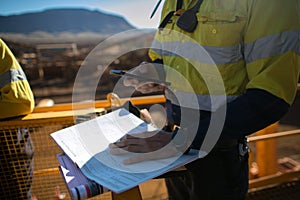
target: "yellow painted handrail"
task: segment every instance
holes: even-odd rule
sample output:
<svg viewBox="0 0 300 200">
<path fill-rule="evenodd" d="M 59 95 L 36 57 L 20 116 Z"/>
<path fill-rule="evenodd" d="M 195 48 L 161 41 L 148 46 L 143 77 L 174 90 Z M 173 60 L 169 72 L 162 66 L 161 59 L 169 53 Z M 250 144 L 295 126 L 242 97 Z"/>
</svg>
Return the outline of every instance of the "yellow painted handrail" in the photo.
<svg viewBox="0 0 300 200">
<path fill-rule="evenodd" d="M 248 137 L 248 142 L 255 142 L 265 140 L 279 138 L 283 137 L 292 136 L 298 134 L 300 134 L 300 129 L 296 129 L 296 130 L 287 131 L 283 132 L 274 133 L 263 135 L 256 136 L 252 136 Z"/>
<path fill-rule="evenodd" d="M 77 103 L 71 104 L 73 103 L 58 104 L 53 106 L 47 107 L 36 107 L 33 112 L 34 113 L 38 113 L 47 112 L 52 111 L 50 112 L 64 111 L 76 109 L 80 109 L 89 108 L 92 103 L 95 108 L 108 108 L 112 105 L 111 104 L 108 100 L 96 100 L 98 101 L 90 102 Z M 152 95 L 150 96 L 135 97 L 129 98 L 122 98 L 120 99 L 122 103 L 123 103 L 129 100 L 135 105 L 141 105 L 150 104 L 163 103 L 166 101 L 165 97 L 162 95 Z"/>
<path fill-rule="evenodd" d="M 94 112 L 101 112 L 106 109 L 111 107 L 111 103 L 107 100 L 99 100 L 92 103 L 88 102 L 78 103 L 71 104 L 73 103 L 59 104 L 48 107 L 36 107 L 32 113 L 22 117 L 7 121 L 0 121 L 0 128 L 2 127 L 17 126 L 21 126 L 40 125 L 53 122 L 58 123 L 60 122 L 65 123 L 74 123 L 74 116 L 87 114 L 92 106 Z M 163 95 L 154 95 L 150 96 L 136 97 L 120 99 L 121 103 L 124 103 L 129 100 L 135 105 L 148 105 L 153 104 L 164 103 L 166 99 Z"/>
</svg>

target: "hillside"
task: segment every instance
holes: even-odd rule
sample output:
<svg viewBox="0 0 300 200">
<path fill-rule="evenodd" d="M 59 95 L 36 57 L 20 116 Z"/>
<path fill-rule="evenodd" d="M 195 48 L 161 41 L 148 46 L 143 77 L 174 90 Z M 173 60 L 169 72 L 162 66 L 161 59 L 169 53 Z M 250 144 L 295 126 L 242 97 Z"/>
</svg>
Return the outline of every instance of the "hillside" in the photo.
<svg viewBox="0 0 300 200">
<path fill-rule="evenodd" d="M 128 23 L 125 19 L 119 16 L 112 15 L 106 14 L 96 10 L 76 9 L 52 9 L 34 13 L 29 13 L 17 15 L 5 16 L 0 16 L 0 33 L 9 33 L 28 34 L 36 32 L 44 32 L 54 34 L 66 32 L 71 33 L 75 33 L 90 32 L 102 34 L 111 34 L 120 32 L 134 28 L 133 26 Z"/>
</svg>

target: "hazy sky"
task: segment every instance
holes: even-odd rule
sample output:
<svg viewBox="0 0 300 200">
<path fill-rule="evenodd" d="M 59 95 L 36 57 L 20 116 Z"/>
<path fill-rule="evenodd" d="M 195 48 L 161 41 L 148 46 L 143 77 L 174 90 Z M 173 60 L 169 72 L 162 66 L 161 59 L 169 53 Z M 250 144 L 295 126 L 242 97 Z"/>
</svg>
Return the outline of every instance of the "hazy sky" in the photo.
<svg viewBox="0 0 300 200">
<path fill-rule="evenodd" d="M 160 5 L 159 9 L 154 17 L 150 21 L 150 16 L 158 0 L 0 0 L 0 15 L 8 15 L 25 13 L 41 11 L 46 9 L 55 8 L 82 8 L 95 9 L 111 13 L 122 16 L 131 24 L 136 27 L 141 28 L 156 28 L 158 25 L 162 5 Z"/>
</svg>

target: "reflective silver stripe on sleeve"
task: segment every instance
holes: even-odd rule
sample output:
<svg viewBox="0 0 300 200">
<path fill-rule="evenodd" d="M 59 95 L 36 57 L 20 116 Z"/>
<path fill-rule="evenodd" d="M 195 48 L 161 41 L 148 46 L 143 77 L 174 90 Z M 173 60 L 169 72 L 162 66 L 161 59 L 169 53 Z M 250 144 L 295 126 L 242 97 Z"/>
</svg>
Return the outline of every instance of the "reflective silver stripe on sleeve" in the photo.
<svg viewBox="0 0 300 200">
<path fill-rule="evenodd" d="M 7 71 L 0 75 L 0 88 L 1 88 L 8 84 L 13 82 L 22 80 L 26 80 L 26 77 L 22 69 L 11 69 Z"/>
<path fill-rule="evenodd" d="M 293 31 L 288 31 L 268 36 L 258 39 L 255 41 L 251 43 L 245 45 L 245 59 L 247 63 L 253 62 L 260 59 L 282 54 L 283 54 L 289 51 L 293 51 L 299 54 L 300 30 L 291 30 Z"/>
<path fill-rule="evenodd" d="M 220 47 L 206 46 L 202 46 L 196 43 L 175 41 L 176 42 L 167 42 L 159 43 L 156 39 L 152 45 L 152 50 L 162 57 L 165 56 L 172 56 L 185 55 L 185 58 L 196 61 L 206 64 L 221 64 L 219 65 L 234 63 L 239 61 L 243 59 L 242 49 L 242 45 L 240 44 L 235 45 L 231 46 Z"/>
</svg>

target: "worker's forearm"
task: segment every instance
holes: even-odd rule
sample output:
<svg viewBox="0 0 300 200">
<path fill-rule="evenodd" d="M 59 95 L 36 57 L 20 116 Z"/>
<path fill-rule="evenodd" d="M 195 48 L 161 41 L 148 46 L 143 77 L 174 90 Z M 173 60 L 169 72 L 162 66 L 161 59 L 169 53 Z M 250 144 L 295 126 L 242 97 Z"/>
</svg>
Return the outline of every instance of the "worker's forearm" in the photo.
<svg viewBox="0 0 300 200">
<path fill-rule="evenodd" d="M 288 110 L 290 106 L 286 102 L 279 98 L 263 90 L 255 89 L 248 89 L 246 93 L 242 95 L 235 100 L 227 104 L 226 112 L 226 116 L 223 129 L 221 134 L 221 138 L 224 139 L 241 138 L 247 135 L 249 135 L 281 119 Z M 210 118 L 206 118 L 200 121 L 198 132 L 193 142 L 193 147 L 199 148 L 202 143 L 208 127 L 210 122 Z"/>
</svg>

